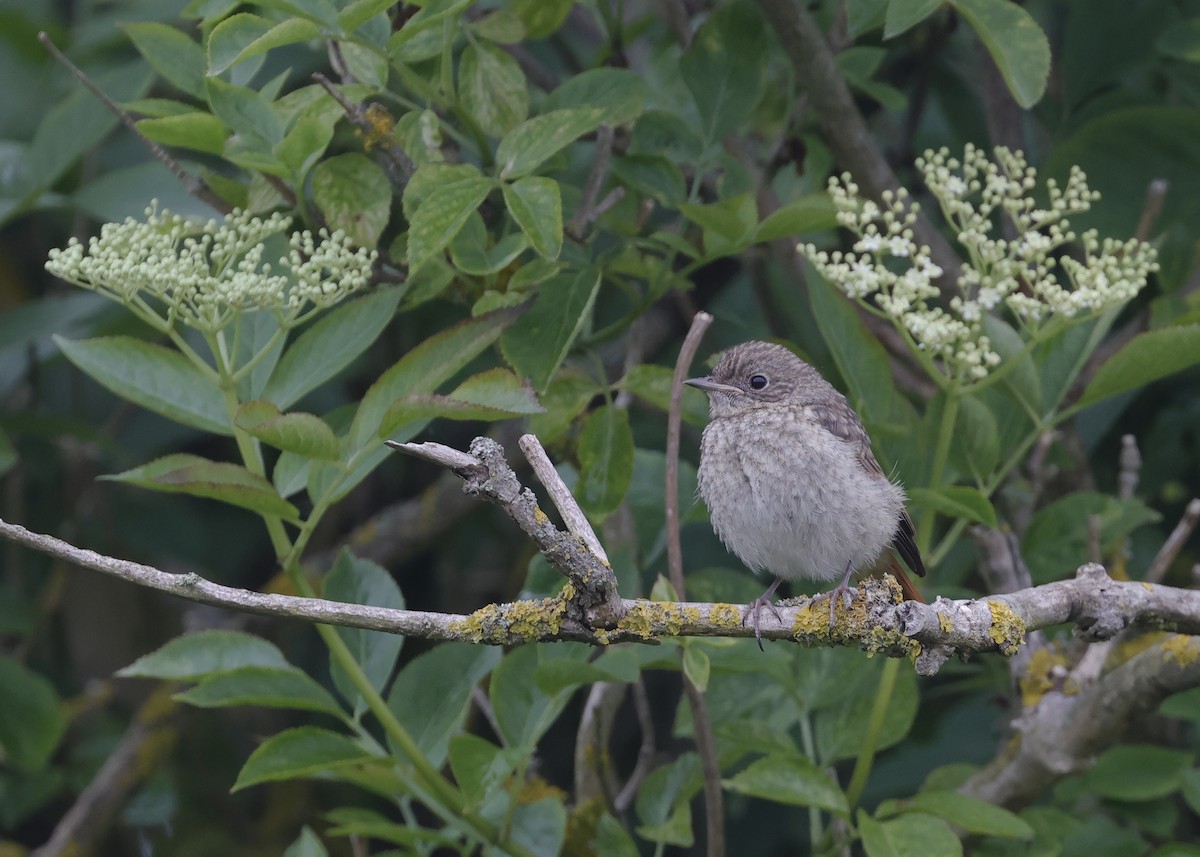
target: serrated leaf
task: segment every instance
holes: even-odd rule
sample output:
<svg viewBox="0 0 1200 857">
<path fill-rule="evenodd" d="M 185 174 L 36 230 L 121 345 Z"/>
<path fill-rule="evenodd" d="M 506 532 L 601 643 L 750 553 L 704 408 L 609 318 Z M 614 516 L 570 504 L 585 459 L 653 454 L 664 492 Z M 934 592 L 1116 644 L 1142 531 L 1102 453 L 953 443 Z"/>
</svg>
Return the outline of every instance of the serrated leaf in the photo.
<svg viewBox="0 0 1200 857">
<path fill-rule="evenodd" d="M 342 370 L 373 343 L 392 318 L 403 292 L 399 289 L 384 289 L 342 304 L 322 317 L 302 334 L 285 351 L 261 395 L 281 408 L 287 408 Z"/>
<path fill-rule="evenodd" d="M 500 179 L 514 179 L 529 174 L 548 159 L 579 137 L 595 129 L 604 119 L 605 112 L 602 108 L 586 107 L 557 110 L 527 120 L 514 128 L 503 137 L 497 148 L 496 158 Z"/>
<path fill-rule="evenodd" d="M 459 371 L 488 347 L 526 311 L 526 305 L 499 310 L 469 319 L 433 335 L 414 348 L 381 375 L 362 398 L 351 431 L 352 446 L 358 448 L 376 435 L 387 411 L 397 400 L 407 395 L 430 393 Z"/>
<path fill-rule="evenodd" d="M 364 763 L 373 757 L 352 740 L 344 735 L 315 727 L 305 726 L 287 730 L 272 737 L 255 750 L 247 760 L 232 788 L 234 792 L 259 783 L 300 778 L 323 773 L 334 769 Z"/>
<path fill-rule="evenodd" d="M 242 466 L 226 462 L 215 462 L 192 454 L 180 453 L 166 456 L 124 472 L 102 478 L 171 493 L 183 493 L 217 500 L 266 515 L 291 520 L 299 520 L 299 511 L 294 505 L 280 497 L 270 482 Z"/>
<path fill-rule="evenodd" d="M 975 31 L 994 61 L 1014 98 L 1021 107 L 1029 109 L 1039 101 L 1044 93 L 1051 66 L 1051 53 L 1048 39 L 1029 12 L 1010 0 L 951 0 L 952 4 Z"/>
<path fill-rule="evenodd" d="M 847 799 L 839 786 L 829 775 L 808 758 L 796 756 L 769 756 L 757 760 L 733 777 L 722 782 L 728 790 L 794 806 L 811 806 L 846 818 L 850 815 Z"/>
<path fill-rule="evenodd" d="M 626 410 L 612 405 L 606 405 L 590 414 L 579 435 L 578 452 L 581 468 L 577 494 L 581 506 L 590 516 L 602 517 L 612 512 L 623 500 L 633 475 L 634 445 Z"/>
<path fill-rule="evenodd" d="M 381 167 L 363 154 L 352 152 L 321 160 L 312 170 L 312 192 L 314 201 L 324 216 L 330 230 L 340 229 L 359 247 L 374 248 L 389 220 L 392 197 L 391 185 Z"/>
<path fill-rule="evenodd" d="M 283 124 L 270 101 L 258 91 L 226 82 L 219 78 L 207 77 L 206 82 L 207 99 L 213 112 L 229 128 L 238 134 L 241 141 L 247 148 L 246 152 L 267 152 L 283 138 Z"/>
<path fill-rule="evenodd" d="M 932 509 L 952 517 L 986 525 L 993 528 L 999 525 L 995 510 L 988 498 L 976 489 L 966 486 L 944 486 L 939 488 L 913 488 L 908 491 L 908 497 L 911 504 L 915 506 Z"/>
<path fill-rule="evenodd" d="M 301 671 L 294 668 L 283 669 L 265 666 L 248 666 L 209 675 L 196 687 L 174 695 L 175 699 L 199 707 L 213 708 L 249 705 L 320 712 L 341 718 L 345 716 L 344 711 L 327 691 Z"/>
<path fill-rule="evenodd" d="M 215 384 L 178 352 L 134 338 L 122 336 L 73 341 L 54 335 L 54 341 L 72 363 L 110 391 L 169 419 L 202 430 L 224 435 L 232 434 L 223 399 Z"/>
<path fill-rule="evenodd" d="M 863 845 L 867 857 L 960 857 L 963 853 L 962 843 L 944 821 L 928 815 L 910 814 L 879 823 L 860 808 L 857 818 Z"/>
<path fill-rule="evenodd" d="M 526 176 L 510 184 L 502 184 L 503 194 L 508 211 L 529 240 L 531 246 L 543 257 L 552 260 L 556 259 L 561 251 L 563 238 L 562 206 L 558 182 L 546 177 Z"/>
<path fill-rule="evenodd" d="M 302 412 L 282 414 L 272 402 L 259 400 L 245 403 L 240 406 L 235 417 L 235 424 L 256 438 L 275 448 L 293 452 L 302 456 L 336 461 L 339 452 L 338 441 L 331 427 L 317 416 Z"/>
<path fill-rule="evenodd" d="M 281 669 L 293 669 L 276 646 L 266 640 L 243 632 L 222 630 L 204 630 L 178 637 L 116 672 L 116 676 L 153 678 L 182 681 L 196 681 L 213 674 L 251 666 Z"/>
<path fill-rule="evenodd" d="M 406 423 L 437 418 L 490 421 L 543 412 L 542 408 L 530 387 L 515 376 L 511 371 L 497 367 L 469 378 L 448 396 L 424 393 L 406 396 L 394 403 L 385 414 L 380 431 L 380 436 L 385 436 Z"/>
<path fill-rule="evenodd" d="M 65 707 L 49 681 L 11 658 L 0 656 L 0 697 L 4 702 L 0 707 L 0 747 L 8 764 L 17 771 L 36 771 L 43 768 L 60 742 L 68 722 Z"/>
<path fill-rule="evenodd" d="M 177 28 L 158 23 L 144 22 L 120 25 L 150 66 L 169 82 L 184 92 L 198 99 L 205 99 L 205 61 L 204 50 L 186 34 Z"/>
<path fill-rule="evenodd" d="M 1200 324 L 1191 324 L 1148 331 L 1138 335 L 1101 365 L 1080 399 L 1080 405 L 1089 404 L 1140 387 L 1200 362 Z"/>
<path fill-rule="evenodd" d="M 501 349 L 506 359 L 518 374 L 529 379 L 535 391 L 541 393 L 548 385 L 589 316 L 601 279 L 601 273 L 594 269 L 586 268 L 561 273 L 539 285 L 537 298 L 525 316 L 501 337 Z"/>
<path fill-rule="evenodd" d="M 421 201 L 412 217 L 408 238 L 407 258 L 411 268 L 418 268 L 438 253 L 452 240 L 494 187 L 493 180 L 482 176 L 476 175 L 435 187 L 429 195 Z"/>
<path fill-rule="evenodd" d="M 460 56 L 458 74 L 458 89 L 462 106 L 487 136 L 499 138 L 526 119 L 529 109 L 529 94 L 525 75 L 517 61 L 502 49 L 485 42 L 471 41 Z"/>
<path fill-rule="evenodd" d="M 165 117 L 139 120 L 136 124 L 137 129 L 149 139 L 161 144 L 213 154 L 220 154 L 224 149 L 228 133 L 218 118 L 206 112 L 193 112 L 184 114 Z"/>
<path fill-rule="evenodd" d="M 438 768 L 445 762 L 451 738 L 462 730 L 473 690 L 499 663 L 502 653 L 499 649 L 462 643 L 443 643 L 416 657 L 400 670 L 388 696 L 388 705 L 397 718 L 407 729 L 421 751 Z"/>
</svg>

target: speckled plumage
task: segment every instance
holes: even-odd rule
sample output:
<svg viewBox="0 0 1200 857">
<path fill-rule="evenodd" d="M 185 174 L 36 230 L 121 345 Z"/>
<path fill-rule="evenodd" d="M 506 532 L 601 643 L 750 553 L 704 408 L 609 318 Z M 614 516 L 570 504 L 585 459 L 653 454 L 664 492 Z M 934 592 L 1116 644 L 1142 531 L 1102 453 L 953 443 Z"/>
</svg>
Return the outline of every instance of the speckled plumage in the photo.
<svg viewBox="0 0 1200 857">
<path fill-rule="evenodd" d="M 750 568 L 786 579 L 848 580 L 851 571 L 874 564 L 885 547 L 893 543 L 915 573 L 924 573 L 901 487 L 888 480 L 873 456 L 868 435 L 848 401 L 813 368 L 783 346 L 751 341 L 726 351 L 710 376 L 688 381 L 709 394 L 710 422 L 703 434 L 698 488 L 709 510 L 713 528 L 727 547 Z"/>
</svg>

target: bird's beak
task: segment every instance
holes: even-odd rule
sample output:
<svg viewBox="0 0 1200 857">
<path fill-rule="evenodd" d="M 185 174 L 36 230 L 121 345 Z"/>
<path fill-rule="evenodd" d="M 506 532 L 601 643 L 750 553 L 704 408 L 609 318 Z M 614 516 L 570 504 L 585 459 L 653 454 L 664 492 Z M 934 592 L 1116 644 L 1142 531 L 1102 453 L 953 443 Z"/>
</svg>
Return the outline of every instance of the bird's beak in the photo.
<svg viewBox="0 0 1200 857">
<path fill-rule="evenodd" d="M 741 392 L 738 388 L 728 385 L 713 381 L 710 377 L 698 377 L 685 380 L 683 383 L 696 388 L 706 393 L 720 392 L 737 393 Z"/>
</svg>

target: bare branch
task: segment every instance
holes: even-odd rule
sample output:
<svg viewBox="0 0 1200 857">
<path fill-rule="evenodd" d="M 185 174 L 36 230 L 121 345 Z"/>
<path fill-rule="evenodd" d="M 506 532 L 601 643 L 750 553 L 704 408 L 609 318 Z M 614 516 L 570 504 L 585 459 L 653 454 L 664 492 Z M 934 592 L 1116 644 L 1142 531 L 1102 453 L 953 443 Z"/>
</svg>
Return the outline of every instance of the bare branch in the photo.
<svg viewBox="0 0 1200 857">
<path fill-rule="evenodd" d="M 519 439 L 519 445 L 535 474 L 546 490 L 570 532 L 580 539 L 604 564 L 609 565 L 608 556 L 582 510 L 550 461 L 544 449 L 535 435 L 525 434 Z"/>
<path fill-rule="evenodd" d="M 1161 583 L 1171 563 L 1178 554 L 1200 521 L 1200 498 L 1192 498 L 1179 522 L 1164 543 L 1145 574 L 1145 581 L 1152 583 Z"/>
</svg>

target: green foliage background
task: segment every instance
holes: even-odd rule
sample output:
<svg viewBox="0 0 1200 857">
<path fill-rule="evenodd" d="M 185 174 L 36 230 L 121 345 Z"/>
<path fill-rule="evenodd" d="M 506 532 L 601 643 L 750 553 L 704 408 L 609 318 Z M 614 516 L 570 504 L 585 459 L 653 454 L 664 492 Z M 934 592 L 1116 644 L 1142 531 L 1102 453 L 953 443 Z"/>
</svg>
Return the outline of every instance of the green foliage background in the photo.
<svg viewBox="0 0 1200 857">
<path fill-rule="evenodd" d="M 984 593 L 964 524 L 994 518 L 1017 531 L 1034 583 L 1066 577 L 1087 557 L 1088 515 L 1099 515 L 1106 565 L 1137 579 L 1200 484 L 1200 251 L 1200 3 L 866 0 L 814 3 L 811 12 L 839 50 L 829 85 L 848 85 L 875 147 L 916 194 L 912 159 L 927 147 L 1008 144 L 1060 182 L 1078 164 L 1104 199 L 1074 225 L 1124 239 L 1139 229 L 1151 180 L 1170 184 L 1145 237 L 1159 247 L 1160 274 L 1112 327 L 1141 318 L 1152 332 L 1105 366 L 1047 454 L 1043 486 L 1023 466 L 1039 426 L 997 387 L 961 409 L 942 473 L 935 448 L 946 403 L 923 385 L 894 385 L 888 355 L 858 313 L 794 261 L 794 242 L 841 243 L 824 189 L 847 129 L 815 109 L 780 38 L 775 4 L 436 0 L 417 6 L 365 0 L 119 2 L 0 3 L 0 473 L 0 517 L 99 551 L 249 589 L 295 591 L 310 579 L 327 598 L 460 613 L 497 601 L 552 593 L 560 581 L 495 509 L 457 498 L 454 479 L 382 452 L 381 437 L 432 439 L 461 448 L 485 430 L 510 443 L 521 426 L 538 434 L 600 530 L 626 596 L 646 596 L 665 569 L 663 494 L 665 413 L 672 364 L 694 308 L 716 316 L 702 353 L 755 337 L 789 340 L 845 391 L 867 422 L 885 467 L 909 485 L 937 559 L 927 595 Z M 411 640 L 220 615 L 106 581 L 5 544 L 0 554 L 0 847 L 17 855 L 43 842 L 148 704 L 152 676 L 189 686 L 96 853 L 128 853 L 147 840 L 158 854 L 348 854 L 347 834 L 370 840 L 374 853 L 473 853 L 491 841 L 514 853 L 703 853 L 704 807 L 675 646 L 617 648 L 601 654 L 570 644 L 494 649 Z M 903 664 L 873 738 L 882 751 L 862 792 L 846 792 L 886 667 L 858 652 L 689 640 L 681 663 L 704 686 L 720 749 L 730 854 L 823 853 L 843 842 L 872 855 L 963 853 L 949 822 L 970 834 L 968 854 L 1196 854 L 1200 818 L 1193 691 L 1017 816 L 949 793 L 1001 750 L 1020 699 L 999 656 L 947 666 L 936 680 L 918 680 Z M 42 29 L 224 206 L 294 213 L 298 227 L 339 229 L 381 255 L 368 293 L 323 315 L 273 354 L 245 398 L 321 417 L 271 433 L 272 413 L 233 411 L 161 359 L 162 338 L 118 305 L 53 279 L 41 268 L 50 249 L 144 210 L 151 200 L 184 215 L 215 216 L 36 41 Z M 688 391 L 681 484 L 689 599 L 748 601 L 760 588 L 718 544 L 693 496 L 703 397 Z M 574 756 L 584 700 L 594 682 L 641 683 L 655 729 L 654 770 L 619 809 L 580 776 L 587 760 L 619 787 L 635 768 L 642 736 L 632 698 L 622 700 L 604 760 Z M 1106 325 L 1048 341 L 1010 382 L 1038 384 L 1051 415 Z M 254 448 L 262 480 L 212 490 L 213 469 L 186 484 L 181 469 L 241 460 Z M 1135 498 L 1116 498 L 1120 436 L 1136 435 L 1144 457 Z M 283 521 L 310 524 L 281 574 Z M 358 127 L 311 76 L 319 71 L 362 113 Z M 1195 541 L 1175 561 L 1168 582 L 1188 585 Z M 247 324 L 246 343 L 266 344 L 273 330 Z M 381 729 L 372 693 L 397 724 Z M 343 647 L 360 678 L 328 652 Z"/>
</svg>

